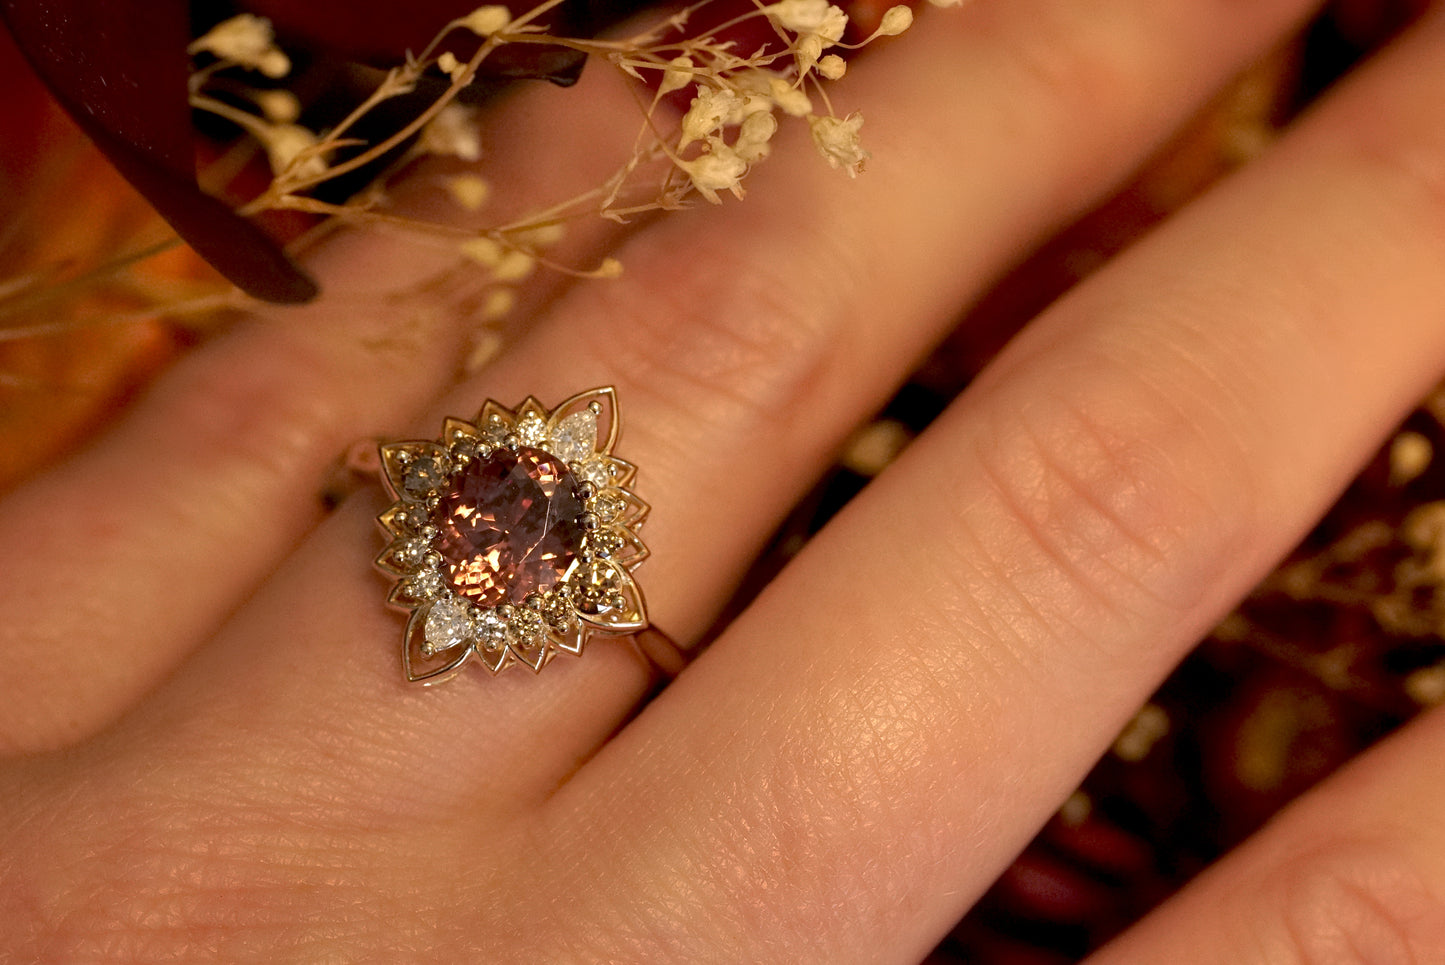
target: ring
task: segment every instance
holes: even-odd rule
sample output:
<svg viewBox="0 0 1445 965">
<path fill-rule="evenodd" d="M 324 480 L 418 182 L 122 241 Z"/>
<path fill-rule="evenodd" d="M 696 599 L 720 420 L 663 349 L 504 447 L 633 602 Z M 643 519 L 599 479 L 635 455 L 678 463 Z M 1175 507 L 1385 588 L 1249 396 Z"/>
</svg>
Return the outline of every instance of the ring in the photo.
<svg viewBox="0 0 1445 965">
<path fill-rule="evenodd" d="M 632 573 L 649 553 L 636 534 L 650 507 L 630 491 L 637 467 L 612 455 L 621 429 L 615 390 L 610 385 L 574 395 L 549 412 L 532 396 L 511 410 L 489 399 L 473 422 L 447 417 L 439 439 L 385 443 L 379 446 L 380 475 L 394 503 L 376 518 L 389 542 L 374 562 L 394 581 L 387 603 L 409 613 L 401 650 L 406 679 L 430 685 L 452 677 L 474 656 L 494 675 L 520 663 L 537 673 L 559 653 L 580 654 L 592 634 L 634 634 L 649 627 L 645 601 Z"/>
</svg>

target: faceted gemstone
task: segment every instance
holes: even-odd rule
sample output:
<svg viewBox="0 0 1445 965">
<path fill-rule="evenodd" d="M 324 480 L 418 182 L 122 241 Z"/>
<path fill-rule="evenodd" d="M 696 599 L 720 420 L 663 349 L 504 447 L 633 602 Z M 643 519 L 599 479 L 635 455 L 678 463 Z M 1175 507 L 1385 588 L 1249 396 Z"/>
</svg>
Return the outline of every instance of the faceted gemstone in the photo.
<svg viewBox="0 0 1445 965">
<path fill-rule="evenodd" d="M 480 607 L 522 602 L 528 594 L 555 586 L 573 563 L 585 535 L 577 520 L 584 512 L 574 476 L 556 456 L 529 446 L 514 450 L 500 449 L 470 464 L 451 479 L 430 517 L 439 534 L 433 546 L 442 557 L 442 571 L 455 590 Z"/>
<path fill-rule="evenodd" d="M 598 429 L 597 416 L 589 409 L 584 409 L 569 415 L 562 419 L 552 432 L 550 449 L 567 463 L 578 463 L 591 454 L 596 446 Z"/>
<path fill-rule="evenodd" d="M 432 605 L 424 624 L 425 650 L 434 653 L 453 648 L 466 641 L 470 635 L 472 627 L 470 614 L 464 606 L 454 600 L 444 600 Z"/>
<path fill-rule="evenodd" d="M 623 581 L 622 571 L 616 565 L 604 560 L 594 560 L 580 569 L 573 583 L 574 598 L 578 609 L 587 614 L 596 615 L 625 606 L 627 601 L 622 593 Z"/>
<path fill-rule="evenodd" d="M 429 494 L 445 484 L 447 467 L 443 459 L 434 454 L 422 454 L 403 473 L 403 489 L 406 495 L 414 499 L 425 499 Z"/>
</svg>

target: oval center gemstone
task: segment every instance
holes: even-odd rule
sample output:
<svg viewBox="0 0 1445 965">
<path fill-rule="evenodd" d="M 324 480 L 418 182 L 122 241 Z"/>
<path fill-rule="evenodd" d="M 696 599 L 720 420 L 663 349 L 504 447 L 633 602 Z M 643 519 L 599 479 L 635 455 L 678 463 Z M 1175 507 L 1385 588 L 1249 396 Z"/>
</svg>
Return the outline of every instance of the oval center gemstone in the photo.
<svg viewBox="0 0 1445 965">
<path fill-rule="evenodd" d="M 585 536 L 578 520 L 584 511 L 573 474 L 559 458 L 537 448 L 519 447 L 514 451 L 499 448 L 486 457 L 477 459 L 453 477 L 430 517 L 439 534 L 434 546 L 443 558 L 442 571 L 457 592 L 483 607 L 507 603 L 521 603 L 527 595 L 556 585 L 573 562 Z"/>
</svg>

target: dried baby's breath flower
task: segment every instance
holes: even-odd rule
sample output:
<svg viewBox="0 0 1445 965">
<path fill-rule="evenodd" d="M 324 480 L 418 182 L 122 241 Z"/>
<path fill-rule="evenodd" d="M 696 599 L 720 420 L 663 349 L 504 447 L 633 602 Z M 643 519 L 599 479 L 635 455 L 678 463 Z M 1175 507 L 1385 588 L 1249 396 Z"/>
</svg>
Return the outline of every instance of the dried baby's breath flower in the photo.
<svg viewBox="0 0 1445 965">
<path fill-rule="evenodd" d="M 846 15 L 838 6 L 829 4 L 826 0 L 781 0 L 763 9 L 765 13 L 778 25 L 799 35 L 814 34 L 825 36 L 834 43 L 841 38 L 847 23 Z"/>
<path fill-rule="evenodd" d="M 679 151 L 697 141 L 705 140 L 726 124 L 739 118 L 745 103 L 744 98 L 732 89 L 705 87 L 694 97 L 681 125 L 681 138 L 678 145 Z"/>
<path fill-rule="evenodd" d="M 446 190 L 462 208 L 468 211 L 478 211 L 486 204 L 491 192 L 490 183 L 480 176 L 468 174 L 449 178 L 445 183 Z"/>
<path fill-rule="evenodd" d="M 819 59 L 815 67 L 816 71 L 828 80 L 839 80 L 846 74 L 847 62 L 840 56 L 836 54 L 828 54 Z"/>
<path fill-rule="evenodd" d="M 822 55 L 822 51 L 840 41 L 846 29 L 848 21 L 846 13 L 839 7 L 824 0 L 782 0 L 763 9 L 766 15 L 779 26 L 797 34 L 794 51 L 801 71 L 809 71 Z"/>
<path fill-rule="evenodd" d="M 453 101 L 441 109 L 423 130 L 417 146 L 420 152 L 441 156 L 454 156 L 467 161 L 477 161 L 481 156 L 481 142 L 478 124 L 472 110 Z"/>
<path fill-rule="evenodd" d="M 537 260 L 532 254 L 518 249 L 507 249 L 492 270 L 493 277 L 496 281 L 505 282 L 515 282 L 523 280 L 533 273 L 537 265 Z"/>
<path fill-rule="evenodd" d="M 299 99 L 289 91 L 281 89 L 268 89 L 255 92 L 252 97 L 265 119 L 273 123 L 292 123 L 299 117 L 301 109 Z"/>
<path fill-rule="evenodd" d="M 484 235 L 463 241 L 459 246 L 460 253 L 468 259 L 490 270 L 493 279 L 500 282 L 513 282 L 523 280 L 535 270 L 537 260 L 531 254 Z"/>
<path fill-rule="evenodd" d="M 740 159 L 748 164 L 764 159 L 770 151 L 770 142 L 778 128 L 777 118 L 770 112 L 759 111 L 750 114 L 743 120 L 732 149 Z"/>
<path fill-rule="evenodd" d="M 437 68 L 448 75 L 453 82 L 460 81 L 467 71 L 468 65 L 460 60 L 450 51 L 444 51 L 437 57 L 436 64 Z"/>
<path fill-rule="evenodd" d="M 566 235 L 566 226 L 557 222 L 548 222 L 508 233 L 511 240 L 516 245 L 532 249 L 543 248 L 557 243 Z"/>
<path fill-rule="evenodd" d="M 504 253 L 503 246 L 494 238 L 487 236 L 479 236 L 463 241 L 459 246 L 460 252 L 467 258 L 485 267 L 493 268 L 500 263 Z"/>
<path fill-rule="evenodd" d="M 474 374 L 492 362 L 500 353 L 504 345 L 502 337 L 496 331 L 488 331 L 484 329 L 478 335 L 464 362 L 463 369 L 466 374 Z M 513 301 L 509 300 L 504 310 L 496 316 L 489 316 L 483 311 L 483 321 L 495 321 L 511 309 Z M 493 293 L 514 300 L 510 289 L 498 289 Z"/>
<path fill-rule="evenodd" d="M 496 287 L 488 291 L 481 308 L 481 316 L 484 321 L 495 321 L 507 315 L 514 309 L 516 302 L 516 293 L 514 289 L 505 287 Z"/>
<path fill-rule="evenodd" d="M 727 190 L 740 200 L 745 195 L 740 181 L 747 172 L 748 165 L 735 151 L 719 139 L 709 138 L 707 152 L 690 161 L 677 161 L 678 166 L 687 173 L 694 188 L 711 204 L 720 204 L 719 191 Z"/>
<path fill-rule="evenodd" d="M 288 124 L 258 125 L 252 130 L 263 146 L 274 174 L 298 178 L 308 178 L 324 174 L 327 166 L 323 157 L 316 150 L 320 143 L 318 135 L 301 125 Z"/>
<path fill-rule="evenodd" d="M 829 116 L 810 116 L 808 120 L 813 141 L 820 153 L 831 166 L 846 171 L 850 177 L 860 173 L 869 154 L 861 147 L 860 134 L 863 118 L 860 113 L 855 112 L 844 118 Z"/>
<path fill-rule="evenodd" d="M 482 37 L 489 37 L 504 30 L 512 21 L 511 11 L 505 6 L 499 5 L 489 5 L 480 7 L 456 21 L 456 24 Z"/>
<path fill-rule="evenodd" d="M 882 18 L 879 26 L 875 32 L 876 36 L 897 36 L 906 31 L 913 23 L 913 14 L 910 7 L 900 4 L 892 7 L 887 10 Z"/>
<path fill-rule="evenodd" d="M 776 107 L 793 117 L 804 117 L 813 111 L 812 102 L 805 92 L 789 78 L 776 71 L 764 69 L 752 69 L 738 73 L 734 80 L 737 87 L 745 96 L 745 111 L 769 110 Z"/>
<path fill-rule="evenodd" d="M 672 59 L 658 86 L 658 95 L 662 96 L 684 88 L 695 79 L 694 62 L 688 55 L 682 54 Z"/>
<path fill-rule="evenodd" d="M 209 53 L 224 62 L 257 71 L 270 78 L 276 79 L 286 76 L 291 68 L 290 59 L 275 44 L 272 23 L 266 18 L 247 13 L 243 13 L 223 21 L 188 46 L 187 51 L 193 56 L 201 52 Z"/>
</svg>

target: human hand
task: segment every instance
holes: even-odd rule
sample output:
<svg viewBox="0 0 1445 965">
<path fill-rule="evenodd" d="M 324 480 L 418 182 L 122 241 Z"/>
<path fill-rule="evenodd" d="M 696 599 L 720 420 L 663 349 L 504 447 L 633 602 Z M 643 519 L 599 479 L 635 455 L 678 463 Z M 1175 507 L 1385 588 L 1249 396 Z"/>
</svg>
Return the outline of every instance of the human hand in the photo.
<svg viewBox="0 0 1445 965">
<path fill-rule="evenodd" d="M 184 360 L 102 440 L 0 503 L 6 689 L 0 944 L 19 961 L 916 962 L 1008 863 L 1179 657 L 1312 522 L 1384 433 L 1445 368 L 1445 234 L 1441 230 L 1445 25 L 1436 13 L 1302 121 L 1277 148 L 1103 270 L 1030 325 L 905 456 L 832 522 L 686 672 L 638 713 L 652 678 L 627 648 L 599 641 L 579 660 L 422 690 L 399 679 L 396 622 L 371 567 L 380 494 L 359 495 L 323 521 L 314 498 L 326 465 L 359 435 L 432 436 L 442 417 L 535 394 L 549 404 L 591 384 L 617 384 L 627 425 L 619 452 L 639 465 L 653 559 L 639 571 L 655 623 L 687 646 L 703 635 L 779 519 L 812 483 L 850 428 L 878 407 L 956 316 L 1022 250 L 1108 189 L 1214 88 L 1309 12 L 1300 0 L 1225 6 L 1193 0 L 1106 0 L 1090 5 L 979 0 L 852 67 L 853 97 L 874 104 L 866 178 L 819 179 L 804 151 L 769 160 L 746 202 L 574 237 L 576 255 L 618 251 L 629 272 L 608 285 L 546 281 L 528 290 L 529 331 L 484 370 L 435 400 L 467 338 L 454 292 L 393 302 L 358 295 L 259 314 Z M 1445 725 L 1428 715 L 1307 798 L 1098 958 L 1101 962 L 1349 960 L 1372 952 L 1428 962 L 1445 950 L 1445 829 L 1435 777 Z M 531 91 L 491 124 L 500 185 L 599 180 L 606 144 L 625 151 L 631 129 L 593 121 L 631 108 L 624 92 L 589 79 L 584 92 Z M 315 267 L 335 291 L 364 291 L 368 277 L 426 276 L 425 256 L 353 238 L 324 252 Z M 542 123 L 563 135 L 551 166 L 527 149 Z"/>
</svg>

